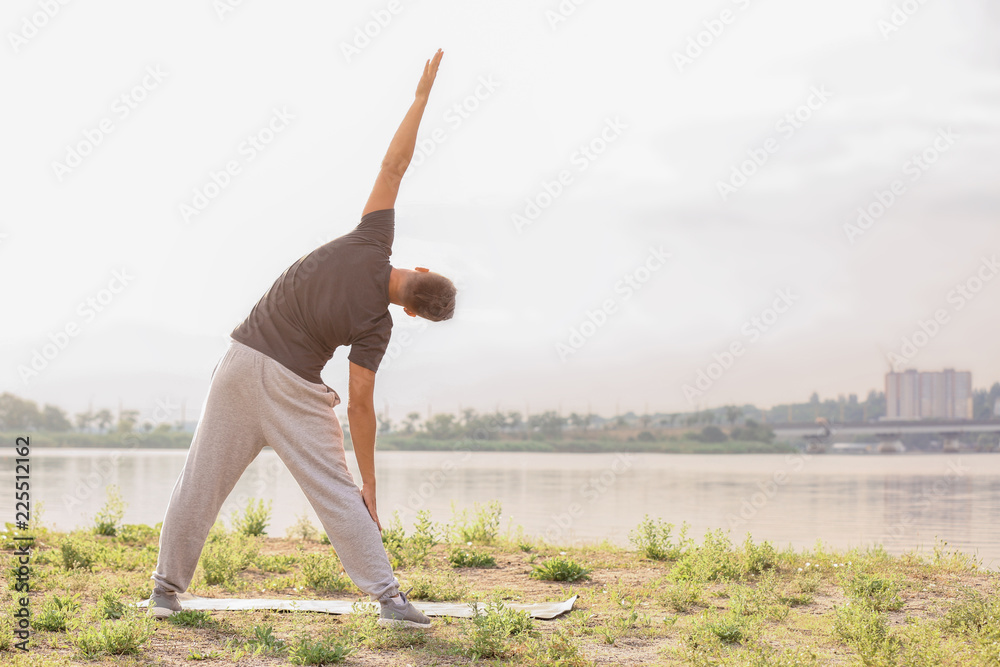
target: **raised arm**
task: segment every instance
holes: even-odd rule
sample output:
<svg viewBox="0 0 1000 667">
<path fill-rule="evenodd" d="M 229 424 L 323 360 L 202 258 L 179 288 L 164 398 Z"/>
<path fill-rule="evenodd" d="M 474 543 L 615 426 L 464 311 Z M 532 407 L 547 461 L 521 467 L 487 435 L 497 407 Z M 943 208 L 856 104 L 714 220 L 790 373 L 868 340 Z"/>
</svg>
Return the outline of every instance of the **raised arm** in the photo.
<svg viewBox="0 0 1000 667">
<path fill-rule="evenodd" d="M 379 173 L 362 215 L 374 211 L 394 208 L 400 183 L 413 155 L 418 128 L 444 52 L 440 48 L 431 60 L 427 61 L 416 91 L 415 99 L 397 130 L 383 159 Z"/>
</svg>

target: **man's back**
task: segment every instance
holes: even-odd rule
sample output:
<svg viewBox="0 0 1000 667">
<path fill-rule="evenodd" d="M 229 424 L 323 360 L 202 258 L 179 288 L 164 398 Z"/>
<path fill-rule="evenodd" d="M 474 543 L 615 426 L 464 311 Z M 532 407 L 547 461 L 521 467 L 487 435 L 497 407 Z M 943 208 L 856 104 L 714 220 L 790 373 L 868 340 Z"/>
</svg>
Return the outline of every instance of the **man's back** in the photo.
<svg viewBox="0 0 1000 667">
<path fill-rule="evenodd" d="M 234 339 L 267 355 L 310 382 L 322 384 L 320 373 L 338 346 L 352 345 L 349 361 L 376 372 L 389 341 L 392 323 L 388 309 L 391 247 L 394 235 L 394 209 L 369 212 L 352 232 L 333 240 L 301 258 L 284 272 L 255 306 L 249 316 L 231 333 Z"/>
</svg>

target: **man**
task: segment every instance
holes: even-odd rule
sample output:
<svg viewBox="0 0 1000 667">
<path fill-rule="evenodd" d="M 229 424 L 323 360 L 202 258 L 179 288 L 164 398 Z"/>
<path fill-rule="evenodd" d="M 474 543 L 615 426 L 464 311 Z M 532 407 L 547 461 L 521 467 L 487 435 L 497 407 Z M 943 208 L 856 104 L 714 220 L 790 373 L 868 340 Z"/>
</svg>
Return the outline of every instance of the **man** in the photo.
<svg viewBox="0 0 1000 667">
<path fill-rule="evenodd" d="M 382 540 L 376 505 L 374 454 L 376 423 L 373 398 L 375 375 L 389 341 L 392 324 L 388 304 L 401 305 L 406 314 L 440 322 L 453 317 L 456 289 L 450 280 L 426 269 L 394 269 L 389 262 L 394 233 L 394 207 L 399 185 L 413 155 L 417 131 L 443 54 L 440 49 L 426 64 L 413 102 L 391 142 L 357 228 L 296 261 L 277 280 L 233 333 L 230 347 L 213 372 L 208 396 L 181 475 L 174 486 L 164 520 L 150 608 L 160 619 L 182 609 L 175 595 L 188 589 L 205 542 L 222 505 L 249 464 L 266 444 L 272 447 L 292 473 L 315 510 L 348 575 L 362 591 L 381 603 L 380 624 L 428 627 L 431 621 L 409 603 L 392 571 Z M 360 491 L 346 465 L 342 430 L 333 409 L 341 400 L 336 392 L 324 384 L 319 374 L 338 346 L 351 345 L 348 414 L 353 445 L 363 483 Z"/>
</svg>

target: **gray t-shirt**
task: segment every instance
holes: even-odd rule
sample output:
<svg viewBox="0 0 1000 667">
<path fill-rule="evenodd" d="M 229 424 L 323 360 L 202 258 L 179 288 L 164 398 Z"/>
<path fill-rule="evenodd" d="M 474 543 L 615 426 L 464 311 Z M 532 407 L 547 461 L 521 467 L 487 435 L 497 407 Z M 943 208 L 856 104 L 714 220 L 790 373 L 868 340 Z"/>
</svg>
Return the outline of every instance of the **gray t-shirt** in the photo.
<svg viewBox="0 0 1000 667">
<path fill-rule="evenodd" d="M 304 256 L 287 269 L 258 302 L 249 315 L 231 334 L 232 338 L 269 356 L 310 382 L 322 384 L 320 373 L 338 346 L 351 345 L 348 360 L 373 372 L 377 370 L 390 339 L 392 320 L 388 309 L 391 248 L 394 236 L 394 208 L 368 213 L 353 231 L 335 239 Z"/>
</svg>

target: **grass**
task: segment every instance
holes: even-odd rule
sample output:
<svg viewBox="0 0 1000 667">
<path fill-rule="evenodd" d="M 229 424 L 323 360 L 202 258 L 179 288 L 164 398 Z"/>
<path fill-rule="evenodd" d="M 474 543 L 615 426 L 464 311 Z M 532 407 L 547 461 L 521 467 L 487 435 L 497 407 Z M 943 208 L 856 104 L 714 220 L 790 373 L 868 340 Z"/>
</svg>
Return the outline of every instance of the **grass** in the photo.
<svg viewBox="0 0 1000 667">
<path fill-rule="evenodd" d="M 394 570 L 413 601 L 476 602 L 472 618 L 437 617 L 429 630 L 378 627 L 377 607 L 353 585 L 332 548 L 313 539 L 254 536 L 214 528 L 190 592 L 205 597 L 332 598 L 356 602 L 354 614 L 338 616 L 300 612 L 183 612 L 155 623 L 133 604 L 149 596 L 159 536 L 158 527 L 116 523 L 115 535 L 97 534 L 92 528 L 65 534 L 36 526 L 31 576 L 33 633 L 30 654 L 22 655 L 11 646 L 15 592 L 0 597 L 0 659 L 5 664 L 162 664 L 173 661 L 248 664 L 452 665 L 465 663 L 578 667 L 596 664 L 791 667 L 828 665 L 890 667 L 994 667 L 1000 663 L 1000 573 L 984 570 L 976 560 L 939 544 L 931 551 L 892 556 L 879 547 L 838 552 L 821 544 L 798 551 L 713 529 L 698 540 L 661 519 L 649 517 L 633 528 L 630 549 L 606 543 L 570 547 L 499 531 L 499 503 L 490 503 L 452 514 L 452 522 L 438 525 L 424 512 L 407 531 L 394 519 L 385 545 L 403 563 Z M 501 604 L 563 600 L 578 594 L 574 611 L 552 621 L 536 621 Z M 3 572 L 13 572 L 12 550 L 4 548 Z M 489 568 L 468 565 L 482 556 L 493 560 Z M 454 567 L 454 553 L 466 553 L 460 570 Z"/>
</svg>

